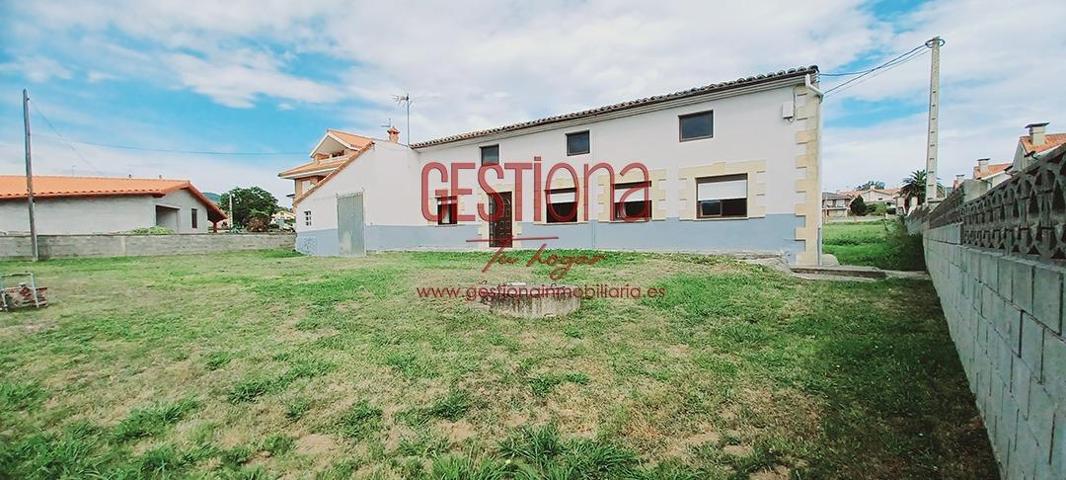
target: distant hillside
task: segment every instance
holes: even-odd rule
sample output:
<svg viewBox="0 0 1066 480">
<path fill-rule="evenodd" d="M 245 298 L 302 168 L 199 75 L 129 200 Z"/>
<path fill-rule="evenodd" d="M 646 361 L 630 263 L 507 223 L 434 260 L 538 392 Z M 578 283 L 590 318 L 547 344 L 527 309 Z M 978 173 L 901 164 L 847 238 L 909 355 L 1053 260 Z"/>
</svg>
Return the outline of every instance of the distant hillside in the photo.
<svg viewBox="0 0 1066 480">
<path fill-rule="evenodd" d="M 215 193 L 211 192 L 202 192 L 204 195 L 206 197 L 213 202 L 217 204 L 220 200 L 221 197 L 220 194 Z"/>
</svg>

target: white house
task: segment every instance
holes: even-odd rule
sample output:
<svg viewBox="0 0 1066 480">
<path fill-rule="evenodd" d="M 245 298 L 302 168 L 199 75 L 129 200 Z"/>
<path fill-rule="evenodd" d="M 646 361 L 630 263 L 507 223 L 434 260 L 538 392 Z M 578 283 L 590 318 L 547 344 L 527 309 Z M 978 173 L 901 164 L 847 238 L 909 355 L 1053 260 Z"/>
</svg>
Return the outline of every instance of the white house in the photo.
<svg viewBox="0 0 1066 480">
<path fill-rule="evenodd" d="M 96 177 L 33 176 L 36 230 L 41 234 L 83 234 L 123 232 L 145 227 L 159 226 L 168 228 L 177 233 L 208 233 L 213 224 L 226 218 L 225 214 L 187 180 Z M 29 231 L 26 178 L 17 176 L 0 176 L 0 233 L 24 233 Z"/>
<path fill-rule="evenodd" d="M 349 157 L 343 164 L 293 200 L 299 251 L 315 255 L 358 255 L 365 251 L 427 249 L 487 249 L 499 246 L 565 248 L 707 252 L 752 251 L 779 253 L 795 264 L 816 264 L 819 258 L 821 205 L 819 144 L 821 94 L 816 87 L 818 68 L 814 66 L 725 82 L 563 115 L 406 145 L 398 144 L 398 134 L 392 129 L 389 140 L 375 140 Z M 609 175 L 603 163 L 614 169 L 616 194 L 612 205 Z M 479 183 L 479 174 L 500 197 L 487 195 Z M 630 163 L 645 166 L 647 179 L 638 167 L 621 174 Z M 454 183 L 463 191 L 444 191 Z M 485 212 L 499 215 L 486 221 Z M 423 186 L 430 194 L 423 203 Z M 564 167 L 574 168 L 576 179 Z"/>
</svg>

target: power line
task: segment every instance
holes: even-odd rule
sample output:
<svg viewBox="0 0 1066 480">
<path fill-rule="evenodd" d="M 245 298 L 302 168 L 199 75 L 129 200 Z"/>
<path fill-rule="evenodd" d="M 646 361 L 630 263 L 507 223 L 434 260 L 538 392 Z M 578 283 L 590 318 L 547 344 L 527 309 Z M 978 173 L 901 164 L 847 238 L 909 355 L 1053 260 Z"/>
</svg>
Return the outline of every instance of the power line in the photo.
<svg viewBox="0 0 1066 480">
<path fill-rule="evenodd" d="M 307 152 L 236 152 L 214 151 L 205 151 L 155 148 L 125 145 L 109 144 L 74 140 L 69 142 L 106 148 L 169 153 L 208 155 L 255 155 L 259 156 L 270 155 L 305 155 Z"/>
<path fill-rule="evenodd" d="M 75 148 L 73 144 L 63 136 L 43 112 L 37 107 L 35 102 L 30 102 L 30 105 L 34 110 L 45 122 L 49 127 L 58 137 L 61 140 L 75 153 L 78 158 L 98 174 L 103 176 L 103 173 L 79 151 Z"/>
<path fill-rule="evenodd" d="M 866 70 L 855 72 L 832 73 L 826 74 L 819 74 L 826 76 L 839 76 L 858 75 L 826 91 L 825 94 L 827 94 L 867 76 L 876 71 L 895 66 L 906 62 L 914 58 L 919 50 L 926 47 L 923 43 L 908 51 L 901 54 L 881 64 Z"/>
<path fill-rule="evenodd" d="M 914 59 L 922 56 L 927 52 L 923 50 L 915 53 L 904 59 L 898 62 L 874 72 L 870 72 L 872 74 L 862 79 L 856 78 L 852 80 L 857 80 L 855 83 L 847 82 L 831 89 L 826 92 L 827 96 L 830 92 L 836 92 L 833 94 L 838 94 L 849 89 L 862 84 L 897 67 L 909 62 Z"/>
</svg>

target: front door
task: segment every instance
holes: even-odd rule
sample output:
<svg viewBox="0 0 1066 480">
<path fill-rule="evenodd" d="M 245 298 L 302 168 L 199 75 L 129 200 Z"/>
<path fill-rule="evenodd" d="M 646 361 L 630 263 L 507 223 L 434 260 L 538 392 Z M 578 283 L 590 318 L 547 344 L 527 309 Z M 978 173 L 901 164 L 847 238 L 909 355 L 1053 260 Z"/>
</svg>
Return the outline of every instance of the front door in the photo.
<svg viewBox="0 0 1066 480">
<path fill-rule="evenodd" d="M 490 195 L 490 212 L 493 217 L 498 214 L 495 212 L 503 212 L 497 220 L 490 222 L 489 229 L 489 243 L 491 247 L 511 247 L 513 242 L 512 239 L 512 196 L 511 192 L 498 192 L 499 197 Z"/>
<path fill-rule="evenodd" d="M 362 193 L 337 197 L 338 253 L 342 256 L 365 256 L 363 197 Z"/>
</svg>

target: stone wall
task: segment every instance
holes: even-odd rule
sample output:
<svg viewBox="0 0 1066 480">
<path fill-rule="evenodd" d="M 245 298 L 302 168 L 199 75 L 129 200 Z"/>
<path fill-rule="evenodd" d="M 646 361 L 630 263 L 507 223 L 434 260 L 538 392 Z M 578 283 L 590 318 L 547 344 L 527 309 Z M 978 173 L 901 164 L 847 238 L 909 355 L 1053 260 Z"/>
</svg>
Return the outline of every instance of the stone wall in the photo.
<svg viewBox="0 0 1066 480">
<path fill-rule="evenodd" d="M 1063 308 L 1066 303 L 1066 240 L 1064 228 L 1066 216 L 1066 162 L 1062 150 L 1015 174 L 1009 181 L 990 189 L 969 180 L 933 209 L 920 209 L 908 219 L 908 229 L 922 230 L 927 265 L 954 340 L 1004 479 L 1066 479 L 1066 339 L 1064 335 Z"/>
<path fill-rule="evenodd" d="M 52 258 L 122 256 L 141 256 L 199 254 L 246 250 L 275 249 L 293 249 L 295 244 L 295 233 L 279 234 L 206 234 L 150 235 L 105 234 L 99 235 L 42 235 L 38 237 L 40 258 Z M 29 236 L 0 236 L 0 259 L 32 258 L 31 244 Z"/>
<path fill-rule="evenodd" d="M 1064 268 L 982 249 L 960 245 L 961 223 L 930 229 L 925 232 L 926 262 L 942 304 L 949 327 L 985 425 L 1004 478 L 1066 478 L 1066 341 L 1063 337 L 1062 317 Z"/>
</svg>

